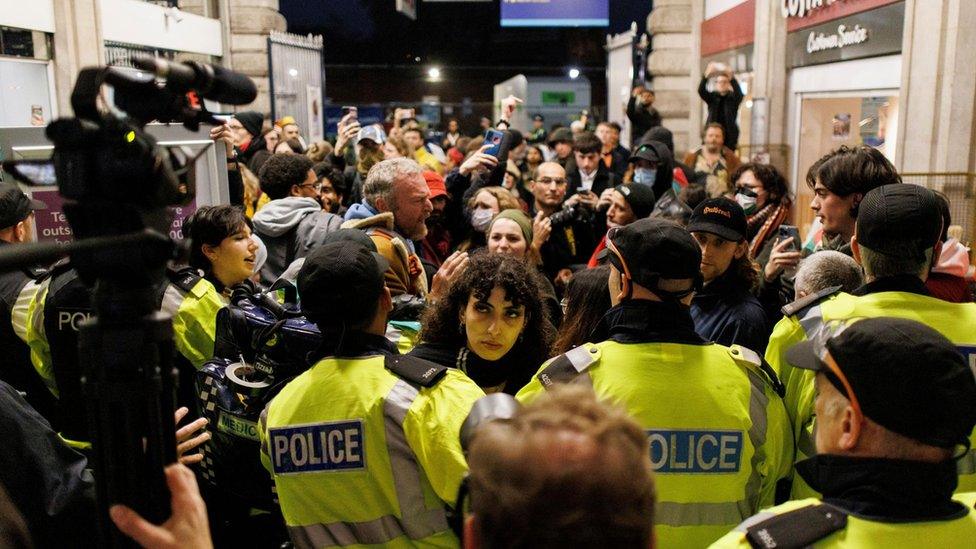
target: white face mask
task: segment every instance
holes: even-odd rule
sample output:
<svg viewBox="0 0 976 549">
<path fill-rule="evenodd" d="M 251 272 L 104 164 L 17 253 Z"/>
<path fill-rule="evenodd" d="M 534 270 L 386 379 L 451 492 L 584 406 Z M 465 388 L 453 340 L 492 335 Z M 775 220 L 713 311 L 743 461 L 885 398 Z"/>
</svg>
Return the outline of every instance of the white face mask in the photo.
<svg viewBox="0 0 976 549">
<path fill-rule="evenodd" d="M 735 196 L 735 200 L 742 208 L 745 214 L 748 215 L 755 213 L 757 206 L 757 198 L 753 192 L 749 191 L 739 191 Z"/>
<path fill-rule="evenodd" d="M 638 184 L 642 184 L 652 186 L 656 179 L 656 169 L 646 168 L 636 168 L 634 173 L 633 182 Z"/>
<path fill-rule="evenodd" d="M 477 208 L 472 211 L 471 216 L 471 223 L 474 230 L 484 233 L 488 230 L 491 221 L 495 214 L 490 208 Z"/>
</svg>

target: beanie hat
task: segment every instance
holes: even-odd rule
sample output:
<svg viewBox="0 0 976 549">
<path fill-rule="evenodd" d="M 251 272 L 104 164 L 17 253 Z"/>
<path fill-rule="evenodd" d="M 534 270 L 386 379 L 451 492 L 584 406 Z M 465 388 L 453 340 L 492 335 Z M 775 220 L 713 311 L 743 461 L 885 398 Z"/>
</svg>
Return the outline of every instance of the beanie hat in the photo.
<svg viewBox="0 0 976 549">
<path fill-rule="evenodd" d="M 648 217 L 653 210 L 656 201 L 654 192 L 651 187 L 646 185 L 634 184 L 621 184 L 613 189 L 622 195 L 637 219 L 642 219 Z"/>
<path fill-rule="evenodd" d="M 517 223 L 521 230 L 527 244 L 531 244 L 533 236 L 532 221 L 525 213 L 517 209 L 506 209 L 495 215 L 489 226 L 488 232 L 490 233 L 491 227 L 500 219 L 509 219 Z"/>
<path fill-rule="evenodd" d="M 246 131 L 256 138 L 261 135 L 264 118 L 261 114 L 255 111 L 243 111 L 234 114 L 233 117 L 239 121 Z"/>
</svg>

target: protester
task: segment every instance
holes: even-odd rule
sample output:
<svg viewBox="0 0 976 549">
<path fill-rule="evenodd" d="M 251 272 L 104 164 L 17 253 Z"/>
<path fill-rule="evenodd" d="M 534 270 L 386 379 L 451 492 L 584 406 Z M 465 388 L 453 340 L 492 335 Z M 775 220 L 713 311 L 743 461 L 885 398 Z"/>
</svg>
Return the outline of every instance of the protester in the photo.
<svg viewBox="0 0 976 549">
<path fill-rule="evenodd" d="M 477 429 L 469 451 L 471 514 L 464 527 L 464 547 L 513 548 L 610 547 L 624 549 L 646 549 L 654 547 L 655 487 L 647 450 L 647 437 L 638 424 L 624 411 L 602 402 L 589 390 L 579 387 L 561 387 L 519 410 L 510 420 L 489 422 Z"/>
<path fill-rule="evenodd" d="M 386 284 L 394 297 L 405 293 L 424 298 L 428 289 L 427 278 L 413 242 L 425 239 L 427 232 L 426 220 L 433 211 L 429 191 L 421 166 L 411 159 L 383 160 L 370 169 L 363 189 L 364 199 L 347 210 L 342 228 L 355 228 L 365 230 L 375 243 L 378 251 L 389 262 L 389 269 L 386 275 Z"/>
<path fill-rule="evenodd" d="M 526 168 L 524 175 L 526 182 L 534 179 L 536 171 L 541 164 L 545 161 L 545 156 L 539 145 L 530 145 L 527 150 L 526 158 L 525 162 Z"/>
<path fill-rule="evenodd" d="M 423 167 L 440 174 L 443 173 L 443 164 L 426 148 L 422 130 L 418 127 L 409 127 L 402 132 L 402 138 L 410 149 L 411 153 L 410 157 L 417 161 Z"/>
<path fill-rule="evenodd" d="M 734 151 L 738 145 L 739 129 L 737 121 L 739 107 L 744 97 L 741 87 L 730 69 L 712 61 L 706 68 L 699 85 L 698 94 L 707 106 L 708 114 L 706 124 L 717 123 L 724 130 L 725 144 L 728 148 Z M 713 91 L 708 89 L 708 79 L 714 79 Z M 685 164 L 694 165 L 686 160 Z"/>
<path fill-rule="evenodd" d="M 747 163 L 739 166 L 730 177 L 735 194 L 734 199 L 743 209 L 747 218 L 749 247 L 750 253 L 761 267 L 765 267 L 773 248 L 777 242 L 777 231 L 790 214 L 791 201 L 786 181 L 776 168 L 769 164 Z"/>
<path fill-rule="evenodd" d="M 534 200 L 529 212 L 534 216 L 534 223 L 540 226 L 533 230 L 539 234 L 549 234 L 540 249 L 543 269 L 549 279 L 558 287 L 564 285 L 574 269 L 578 269 L 585 265 L 596 242 L 590 213 L 584 208 L 563 209 L 562 207 L 568 184 L 565 170 L 557 162 L 548 162 L 540 165 L 532 189 Z M 560 216 L 552 216 L 560 211 Z"/>
<path fill-rule="evenodd" d="M 320 185 L 319 196 L 319 200 L 324 210 L 339 216 L 343 216 L 347 209 L 343 204 L 346 196 L 348 192 L 348 188 L 343 174 L 340 170 L 333 168 L 331 164 L 327 162 L 320 162 L 312 166 L 318 179 L 317 183 Z"/>
<path fill-rule="evenodd" d="M 422 173 L 429 188 L 429 198 L 433 208 L 425 223 L 427 227 L 427 234 L 421 242 L 420 257 L 438 269 L 451 253 L 452 237 L 446 214 L 447 206 L 450 200 L 445 184 L 444 178 L 435 172 L 427 170 Z"/>
<path fill-rule="evenodd" d="M 310 160 L 302 155 L 273 155 L 264 165 L 260 174 L 261 187 L 271 200 L 253 216 L 254 230 L 268 248 L 268 258 L 260 271 L 262 284 L 271 285 L 294 260 L 304 256 L 319 243 L 324 235 L 339 228 L 342 223 L 342 218 L 324 210 L 319 200 L 321 185 Z"/>
<path fill-rule="evenodd" d="M 467 251 L 483 247 L 486 243 L 487 232 L 492 220 L 500 211 L 510 209 L 521 209 L 521 205 L 516 197 L 503 187 L 481 187 L 468 201 L 466 207 L 466 214 L 469 218 L 472 231 L 468 240 L 459 246 L 460 250 Z"/>
<path fill-rule="evenodd" d="M 630 151 L 626 148 L 620 145 L 620 137 L 621 129 L 620 125 L 615 122 L 603 121 L 598 124 L 596 128 L 595 134 L 601 142 L 601 161 L 608 170 L 615 175 L 616 181 L 622 181 L 625 172 L 627 168 L 627 161 L 630 155 Z"/>
<path fill-rule="evenodd" d="M 733 151 L 724 146 L 724 131 L 721 125 L 717 123 L 710 123 L 702 130 L 702 147 L 685 155 L 683 162 L 694 170 L 695 182 L 704 185 L 710 197 L 714 198 L 730 194 L 732 190 L 730 175 L 738 168 L 740 161 Z"/>
<path fill-rule="evenodd" d="M 597 327 L 611 306 L 610 294 L 607 288 L 607 281 L 609 274 L 609 266 L 604 265 L 575 273 L 569 282 L 562 303 L 563 320 L 553 345 L 553 355 L 563 354 L 586 342 L 597 343 L 592 336 Z"/>
<path fill-rule="evenodd" d="M 457 435 L 462 422 L 483 392 L 460 371 L 402 355 L 384 336 L 393 301 L 385 282 L 389 268 L 386 258 L 351 240 L 321 245 L 309 254 L 297 277 L 302 312 L 323 333 L 323 344 L 313 357 L 314 366 L 288 383 L 263 411 L 257 430 L 261 441 L 261 460 L 274 479 L 276 493 L 292 542 L 299 548 L 320 547 L 325 539 L 342 540 L 342 544 L 422 544 L 456 546 L 459 542 L 446 524 L 445 505 L 452 506 L 467 468 Z M 373 169 L 365 187 L 370 197 L 377 178 L 408 172 L 423 182 L 420 169 L 412 160 L 388 160 Z M 349 524 L 390 524 L 378 529 L 350 528 Z"/>
<path fill-rule="evenodd" d="M 760 354 L 764 353 L 770 330 L 763 309 L 753 293 L 758 283 L 758 267 L 751 259 L 746 238 L 747 222 L 741 206 L 726 198 L 706 199 L 696 207 L 686 228 L 701 246 L 701 272 L 704 284 L 692 301 L 691 312 L 697 333 L 707 340 L 716 342 L 726 346 L 741 345 Z"/>
<path fill-rule="evenodd" d="M 462 136 L 460 129 L 460 125 L 458 119 L 452 118 L 448 120 L 446 131 L 443 136 L 441 147 L 446 150 L 451 148 L 457 146 L 459 140 Z"/>
<path fill-rule="evenodd" d="M 948 301 L 956 303 L 972 302 L 974 298 L 972 289 L 967 278 L 972 279 L 972 268 L 970 263 L 969 248 L 963 245 L 958 239 L 950 238 L 948 232 L 952 222 L 948 198 L 943 193 L 935 192 L 939 200 L 940 211 L 942 216 L 942 250 L 926 282 L 926 287 L 933 296 Z"/>
<path fill-rule="evenodd" d="M 842 146 L 822 157 L 812 165 L 806 176 L 806 183 L 815 192 L 810 207 L 823 226 L 823 238 L 813 251 L 833 250 L 852 255 L 850 242 L 853 235 L 860 204 L 866 193 L 880 186 L 901 183 L 901 178 L 889 160 L 877 149 L 865 146 L 853 147 Z M 778 310 L 794 298 L 793 281 L 783 272 L 795 267 L 803 256 L 812 251 L 792 249 L 790 239 L 780 239 L 772 248 L 761 278 L 759 297 L 772 321 L 779 320 Z"/>
<path fill-rule="evenodd" d="M 632 131 L 632 136 L 642 136 L 650 129 L 656 126 L 660 126 L 662 122 L 661 116 L 653 105 L 655 98 L 655 93 L 643 86 L 636 86 L 633 90 L 626 109 L 626 113 L 631 123 Z"/>
<path fill-rule="evenodd" d="M 565 169 L 568 163 L 572 157 L 574 136 L 571 130 L 566 128 L 559 128 L 552 131 L 547 140 L 547 145 L 553 151 L 554 156 L 551 160 L 557 163 Z"/>
<path fill-rule="evenodd" d="M 384 159 L 388 160 L 395 158 L 410 158 L 411 156 L 410 148 L 402 138 L 397 136 L 390 136 L 383 145 L 382 149 L 384 154 Z"/>
<path fill-rule="evenodd" d="M 504 255 L 479 253 L 471 256 L 465 269 L 451 284 L 444 296 L 423 314 L 419 344 L 408 354 L 447 367 L 458 368 L 478 384 L 486 393 L 503 392 L 513 395 L 526 384 L 539 365 L 549 357 L 554 331 L 542 301 L 541 290 L 525 263 Z"/>
<path fill-rule="evenodd" d="M 674 182 L 679 184 L 683 188 L 694 181 L 694 171 L 688 166 L 678 160 L 674 155 L 673 133 L 664 126 L 655 126 L 646 132 L 635 147 L 635 149 L 641 144 L 650 141 L 656 141 L 664 144 L 667 148 L 672 157 L 674 165 L 673 174 Z"/>
<path fill-rule="evenodd" d="M 297 138 L 286 139 L 280 141 L 274 150 L 274 154 L 305 154 L 304 148 L 301 143 Z"/>
<path fill-rule="evenodd" d="M 261 168 L 266 160 L 274 153 L 280 141 L 280 130 L 276 127 L 262 129 L 261 137 L 264 141 L 266 148 L 256 151 L 253 155 L 250 160 L 246 165 L 249 170 L 255 174 L 259 173 Z"/>
<path fill-rule="evenodd" d="M 624 178 L 624 183 L 632 183 L 650 186 L 658 199 L 673 188 L 673 159 L 667 146 L 660 142 L 650 141 L 641 144 L 635 148 L 629 159 L 629 166 Z"/>
<path fill-rule="evenodd" d="M 768 509 L 743 523 L 712 547 L 845 547 L 852 543 L 876 547 L 970 547 L 976 534 L 976 497 L 952 498 L 956 483 L 956 455 L 960 447 L 966 447 L 976 422 L 976 385 L 970 366 L 949 340 L 931 328 L 909 319 L 874 318 L 828 327 L 813 340 L 796 345 L 788 351 L 787 360 L 796 367 L 815 374 L 817 428 L 815 438 L 816 455 L 798 463 L 795 471 L 822 494 L 821 499 L 804 499 Z"/>
<path fill-rule="evenodd" d="M 605 192 L 598 207 L 604 203 L 608 203 L 606 211 L 606 225 L 608 229 L 625 226 L 638 220 L 648 217 L 653 210 L 656 200 L 653 190 L 646 185 L 631 184 L 627 185 L 620 185 Z M 594 251 L 588 263 L 588 267 L 595 267 L 599 265 L 599 257 L 605 248 L 606 244 L 606 234 L 604 234 Z"/>
<path fill-rule="evenodd" d="M 852 293 L 863 285 L 863 273 L 859 264 L 852 258 L 840 252 L 829 250 L 823 250 L 807 257 L 800 262 L 795 279 L 795 299 L 799 300 L 818 293 L 836 288 L 845 293 Z"/>
<path fill-rule="evenodd" d="M 540 268 L 541 259 L 541 247 L 547 235 L 534 233 L 533 222 L 525 213 L 518 209 L 505 209 L 494 217 L 488 229 L 487 253 L 509 256 L 524 262 L 532 275 L 536 277 L 549 318 L 555 327 L 560 327 L 563 315 L 555 289 Z"/>
<path fill-rule="evenodd" d="M 602 144 L 595 134 L 588 132 L 584 132 L 575 137 L 573 143 L 573 157 L 567 164 L 567 178 L 573 195 L 578 196 L 579 203 L 591 209 L 595 209 L 599 198 L 606 189 L 613 188 L 617 182 L 615 174 L 606 167 L 601 159 Z"/>
<path fill-rule="evenodd" d="M 313 163 L 317 163 L 326 161 L 331 158 L 334 152 L 334 148 L 332 144 L 327 141 L 316 141 L 310 145 L 305 153 Z"/>
</svg>

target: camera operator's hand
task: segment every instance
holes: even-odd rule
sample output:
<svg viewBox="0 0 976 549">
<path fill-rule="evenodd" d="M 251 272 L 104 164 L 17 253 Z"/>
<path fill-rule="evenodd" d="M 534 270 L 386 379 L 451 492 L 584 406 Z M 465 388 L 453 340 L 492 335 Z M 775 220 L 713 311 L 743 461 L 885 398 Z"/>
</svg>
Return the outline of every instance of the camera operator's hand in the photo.
<svg viewBox="0 0 976 549">
<path fill-rule="evenodd" d="M 204 456 L 200 453 L 185 455 L 211 439 L 211 434 L 205 431 L 199 434 L 195 434 L 205 428 L 209 421 L 205 418 L 199 418 L 176 431 L 177 455 L 179 462 L 185 465 L 190 465 L 201 462 Z M 187 407 L 181 407 L 174 412 L 175 422 L 177 425 L 185 418 L 189 411 Z"/>
<path fill-rule="evenodd" d="M 791 249 L 793 238 L 783 238 L 785 239 L 776 241 L 772 250 L 768 261 L 764 268 L 763 276 L 767 282 L 771 282 L 783 272 L 787 268 L 792 267 L 796 267 L 802 258 L 802 253 Z"/>
<path fill-rule="evenodd" d="M 548 240 L 551 234 L 552 226 L 551 220 L 540 211 L 536 215 L 533 221 L 533 239 L 530 247 L 538 253 L 541 249 L 541 248 Z"/>
<path fill-rule="evenodd" d="M 225 147 L 225 153 L 227 158 L 234 158 L 234 151 L 233 136 L 231 128 L 226 124 L 223 125 L 214 127 L 210 129 L 210 137 L 214 142 L 222 141 Z"/>
<path fill-rule="evenodd" d="M 459 168 L 459 173 L 463 176 L 469 176 L 474 173 L 493 170 L 498 164 L 498 159 L 494 156 L 485 153 L 492 145 L 483 145 L 480 149 L 465 160 Z"/>
<path fill-rule="evenodd" d="M 342 157 L 345 153 L 347 147 L 356 137 L 361 128 L 360 124 L 356 118 L 351 118 L 352 115 L 347 115 L 338 123 L 338 134 L 334 150 L 337 157 Z"/>
<path fill-rule="evenodd" d="M 510 95 L 501 101 L 501 110 L 500 119 L 506 121 L 510 121 L 518 104 L 523 102 L 523 100 L 512 95 Z"/>
<path fill-rule="evenodd" d="M 469 259 L 467 252 L 458 252 L 456 251 L 447 258 L 438 270 L 433 277 L 429 297 L 435 301 L 440 298 L 446 293 L 450 283 L 454 280 L 466 269 Z"/>
<path fill-rule="evenodd" d="M 194 474 L 185 466 L 177 463 L 167 467 L 165 471 L 167 484 L 171 494 L 171 504 L 172 514 L 166 522 L 159 526 L 152 524 L 126 505 L 113 505 L 109 510 L 110 517 L 120 531 L 133 539 L 142 546 L 151 549 L 176 549 L 180 548 L 199 549 L 208 549 L 213 547 L 211 540 L 206 506 L 201 496 Z"/>
</svg>

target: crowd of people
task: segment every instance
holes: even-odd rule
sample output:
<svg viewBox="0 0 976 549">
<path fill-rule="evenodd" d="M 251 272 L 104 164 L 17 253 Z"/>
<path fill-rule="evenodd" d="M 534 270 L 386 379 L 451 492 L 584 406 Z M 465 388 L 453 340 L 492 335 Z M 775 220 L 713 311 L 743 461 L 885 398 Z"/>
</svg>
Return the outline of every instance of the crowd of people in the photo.
<svg viewBox="0 0 976 549">
<path fill-rule="evenodd" d="M 269 123 L 257 112 L 240 112 L 210 134 L 226 151 L 231 203 L 200 207 L 183 224 L 190 257 L 172 268 L 159 293 L 160 309 L 171 317 L 180 378 L 179 404 L 199 411 L 198 373 L 214 359 L 218 316 L 241 292 L 274 296 L 318 330 L 315 351 L 292 359 L 304 367 L 256 412 L 253 461 L 262 463 L 277 502 L 257 534 L 253 509 L 219 485 L 199 487 L 192 469 L 214 443 L 198 419 L 177 432 L 182 462 L 167 470 L 174 516 L 155 526 L 124 506 L 112 507 L 111 518 L 120 529 L 148 548 L 291 542 L 300 548 L 350 545 L 508 547 L 612 547 L 969 546 L 976 535 L 976 379 L 976 319 L 967 250 L 950 232 L 949 200 L 935 191 L 903 183 L 894 166 L 873 147 L 841 147 L 820 158 L 805 174 L 823 236 L 802 242 L 787 223 L 794 205 L 787 181 L 775 166 L 738 160 L 735 114 L 743 94 L 732 76 L 710 65 L 699 90 L 710 111 L 701 146 L 677 160 L 671 133 L 663 127 L 650 90 L 636 88 L 627 111 L 639 137 L 630 149 L 621 145 L 619 124 L 547 128 L 539 115 L 526 135 L 510 127 L 519 98 L 504 99 L 499 120 L 486 126 L 505 135 L 505 153 L 451 121 L 431 138 L 409 109 L 396 109 L 388 125 L 361 126 L 354 110 L 339 120 L 336 142 L 306 142 L 293 118 Z M 1 511 L 13 518 L 0 532 L 15 547 L 25 527 L 38 545 L 72 545 L 63 536 L 84 540 L 96 521 L 86 453 L 91 447 L 77 367 L 77 319 L 92 315 L 89 290 L 66 261 L 52 267 L 0 274 L 4 363 L 0 371 L 0 426 L 7 442 L 0 454 Z M 31 242 L 34 211 L 46 207 L 7 183 L 0 193 L 0 246 Z"/>
</svg>

